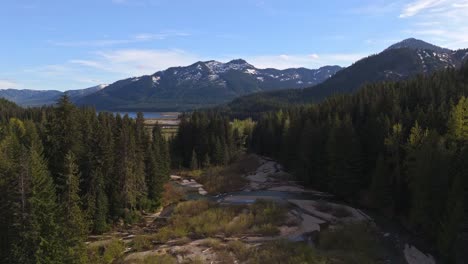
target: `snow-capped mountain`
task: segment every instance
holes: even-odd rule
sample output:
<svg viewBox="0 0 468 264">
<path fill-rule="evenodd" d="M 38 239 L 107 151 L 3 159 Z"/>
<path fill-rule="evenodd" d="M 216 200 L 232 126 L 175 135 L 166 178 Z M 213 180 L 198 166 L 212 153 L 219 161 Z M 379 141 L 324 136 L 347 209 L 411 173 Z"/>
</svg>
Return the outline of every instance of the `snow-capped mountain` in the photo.
<svg viewBox="0 0 468 264">
<path fill-rule="evenodd" d="M 314 86 L 299 90 L 288 90 L 267 92 L 259 94 L 243 96 L 237 99 L 230 104 L 231 109 L 245 108 L 246 105 L 252 108 L 267 110 L 271 110 L 280 105 L 296 104 L 318 102 L 332 95 L 337 94 L 350 93 L 354 92 L 367 83 L 373 83 L 385 81 L 395 81 L 407 79 L 415 76 L 419 74 L 430 74 L 437 71 L 449 68 L 458 68 L 468 60 L 468 49 L 454 50 L 439 47 L 421 40 L 410 38 L 397 43 L 377 54 L 361 59 L 350 66 L 343 69 L 322 83 Z"/>
<path fill-rule="evenodd" d="M 302 68 L 281 70 L 273 69 L 258 69 L 244 60 L 239 59 L 224 63 L 216 61 L 197 62 L 187 67 L 173 67 L 166 70 L 157 72 L 152 75 L 131 78 L 115 82 L 104 89 L 79 99 L 78 103 L 84 105 L 94 105 L 97 109 L 116 110 L 132 109 L 171 110 L 184 110 L 214 105 L 226 102 L 243 95 L 264 91 L 270 91 L 288 88 L 303 88 L 315 85 L 329 78 L 342 68 L 338 66 L 328 66 L 313 70 Z"/>
</svg>

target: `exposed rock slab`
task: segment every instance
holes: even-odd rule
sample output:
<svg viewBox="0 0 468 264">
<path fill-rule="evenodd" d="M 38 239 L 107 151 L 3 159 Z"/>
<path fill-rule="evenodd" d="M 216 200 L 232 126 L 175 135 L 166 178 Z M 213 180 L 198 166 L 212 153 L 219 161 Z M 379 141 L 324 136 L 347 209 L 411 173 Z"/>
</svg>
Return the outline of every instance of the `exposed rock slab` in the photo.
<svg viewBox="0 0 468 264">
<path fill-rule="evenodd" d="M 436 262 L 434 258 L 430 255 L 426 255 L 417 249 L 417 248 L 407 244 L 405 246 L 404 252 L 405 258 L 408 263 L 409 264 L 436 264 Z"/>
</svg>

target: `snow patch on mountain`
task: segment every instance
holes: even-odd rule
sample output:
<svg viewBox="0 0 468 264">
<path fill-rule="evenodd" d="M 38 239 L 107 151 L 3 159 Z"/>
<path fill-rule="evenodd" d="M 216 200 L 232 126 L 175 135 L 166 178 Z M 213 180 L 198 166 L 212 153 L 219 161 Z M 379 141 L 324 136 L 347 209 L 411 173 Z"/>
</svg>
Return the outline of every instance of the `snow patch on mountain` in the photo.
<svg viewBox="0 0 468 264">
<path fill-rule="evenodd" d="M 248 69 L 244 72 L 252 75 L 258 74 L 256 73 L 258 72 L 254 69 Z"/>
<path fill-rule="evenodd" d="M 153 86 L 154 86 L 158 85 L 161 78 L 160 76 L 152 76 L 152 78 Z"/>
</svg>

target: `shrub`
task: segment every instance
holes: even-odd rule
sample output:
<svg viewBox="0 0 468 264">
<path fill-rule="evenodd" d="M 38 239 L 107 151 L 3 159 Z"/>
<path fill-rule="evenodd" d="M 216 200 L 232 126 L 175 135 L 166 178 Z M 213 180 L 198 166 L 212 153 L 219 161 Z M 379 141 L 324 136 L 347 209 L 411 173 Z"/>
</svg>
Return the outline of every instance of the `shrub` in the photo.
<svg viewBox="0 0 468 264">
<path fill-rule="evenodd" d="M 125 249 L 124 244 L 122 241 L 115 239 L 102 246 L 93 246 L 88 248 L 88 255 L 89 259 L 88 259 L 90 263 L 101 264 L 108 264 L 113 262 L 124 254 Z"/>
<path fill-rule="evenodd" d="M 148 250 L 152 248 L 152 242 L 149 236 L 135 236 L 132 242 L 133 249 L 134 249 L 137 251 L 143 251 Z"/>
<path fill-rule="evenodd" d="M 123 241 L 115 239 L 105 247 L 105 249 L 104 253 L 102 257 L 103 261 L 103 263 L 111 263 L 115 260 L 122 256 L 124 254 L 125 248 Z"/>
<path fill-rule="evenodd" d="M 249 256 L 247 263 L 251 264 L 274 263 L 283 263 L 287 264 L 306 263 L 326 264 L 327 263 L 326 259 L 322 257 L 312 248 L 302 243 L 296 243 L 280 240 L 267 243 L 263 245 L 258 248 L 251 250 Z"/>
<path fill-rule="evenodd" d="M 334 252 L 334 255 L 346 261 L 345 263 L 375 263 L 372 261 L 377 258 L 380 252 L 378 240 L 374 230 L 369 226 L 362 224 L 352 224 L 333 230 L 326 230 L 320 233 L 319 238 L 319 248 L 323 250 Z"/>
<path fill-rule="evenodd" d="M 185 196 L 184 191 L 180 188 L 175 186 L 170 182 L 169 182 L 164 185 L 164 191 L 162 197 L 162 205 L 165 206 L 181 201 L 184 197 Z"/>
<path fill-rule="evenodd" d="M 249 256 L 249 248 L 242 242 L 238 240 L 236 240 L 228 242 L 228 249 L 236 256 L 238 260 L 243 261 L 241 262 L 248 260 Z"/>
<path fill-rule="evenodd" d="M 251 205 L 250 209 L 254 217 L 254 224 L 258 225 L 270 223 L 280 225 L 285 221 L 286 215 L 286 208 L 272 201 L 263 200 L 259 199 L 255 203 Z"/>
<path fill-rule="evenodd" d="M 174 211 L 174 214 L 182 215 L 187 216 L 189 217 L 194 216 L 209 209 L 211 204 L 208 200 L 197 200 L 195 201 L 189 201 L 182 203 L 178 204 Z"/>
<path fill-rule="evenodd" d="M 202 246 L 211 248 L 220 249 L 221 247 L 221 241 L 218 239 L 213 238 L 209 238 L 205 240 L 201 243 Z"/>
<path fill-rule="evenodd" d="M 225 231 L 227 235 L 231 235 L 244 233 L 248 231 L 251 226 L 253 225 L 254 219 L 253 215 L 251 214 L 241 214 L 236 217 L 226 226 Z"/>
</svg>

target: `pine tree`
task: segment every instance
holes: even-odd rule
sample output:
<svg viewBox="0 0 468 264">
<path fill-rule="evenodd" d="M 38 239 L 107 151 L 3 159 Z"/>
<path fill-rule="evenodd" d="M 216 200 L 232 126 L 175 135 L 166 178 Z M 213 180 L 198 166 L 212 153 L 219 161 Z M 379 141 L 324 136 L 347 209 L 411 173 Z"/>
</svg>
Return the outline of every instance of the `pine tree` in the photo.
<svg viewBox="0 0 468 264">
<path fill-rule="evenodd" d="M 455 244 L 458 236 L 460 232 L 460 227 L 463 221 L 464 217 L 464 202 L 465 204 L 464 186 L 461 173 L 457 173 L 450 189 L 449 196 L 447 200 L 446 208 L 443 220 L 442 220 L 438 237 L 437 243 L 439 251 L 448 262 L 453 262 L 456 254 L 455 249 Z"/>
<path fill-rule="evenodd" d="M 454 106 L 451 112 L 448 124 L 448 128 L 450 137 L 454 140 L 467 141 L 468 139 L 468 99 L 462 96 L 457 105 Z"/>
<path fill-rule="evenodd" d="M 57 199 L 55 192 L 55 187 L 51 176 L 48 171 L 46 163 L 41 155 L 42 149 L 39 142 L 35 142 L 31 148 L 31 169 L 30 173 L 31 177 L 31 194 L 29 198 L 29 202 L 31 210 L 28 221 L 28 227 L 26 231 L 23 235 L 23 240 L 26 241 L 27 250 L 30 252 L 25 258 L 19 261 L 23 263 L 62 263 L 60 248 L 62 239 L 60 232 L 59 218 L 57 214 L 58 210 Z"/>
<path fill-rule="evenodd" d="M 390 176 L 388 172 L 389 170 L 384 158 L 382 154 L 377 158 L 376 167 L 373 176 L 371 186 L 371 202 L 376 208 L 385 209 L 393 207 L 392 195 L 392 191 L 391 180 Z"/>
<path fill-rule="evenodd" d="M 73 263 L 71 264 L 87 263 L 86 247 L 84 243 L 87 233 L 87 228 L 84 214 L 81 208 L 81 201 L 79 195 L 79 184 L 80 178 L 77 164 L 73 153 L 69 152 L 65 157 L 65 166 L 64 164 L 65 174 L 63 175 L 64 183 L 64 188 L 61 199 L 63 223 L 63 236 L 65 240 L 63 244 L 64 256 L 63 263 Z"/>
</svg>

